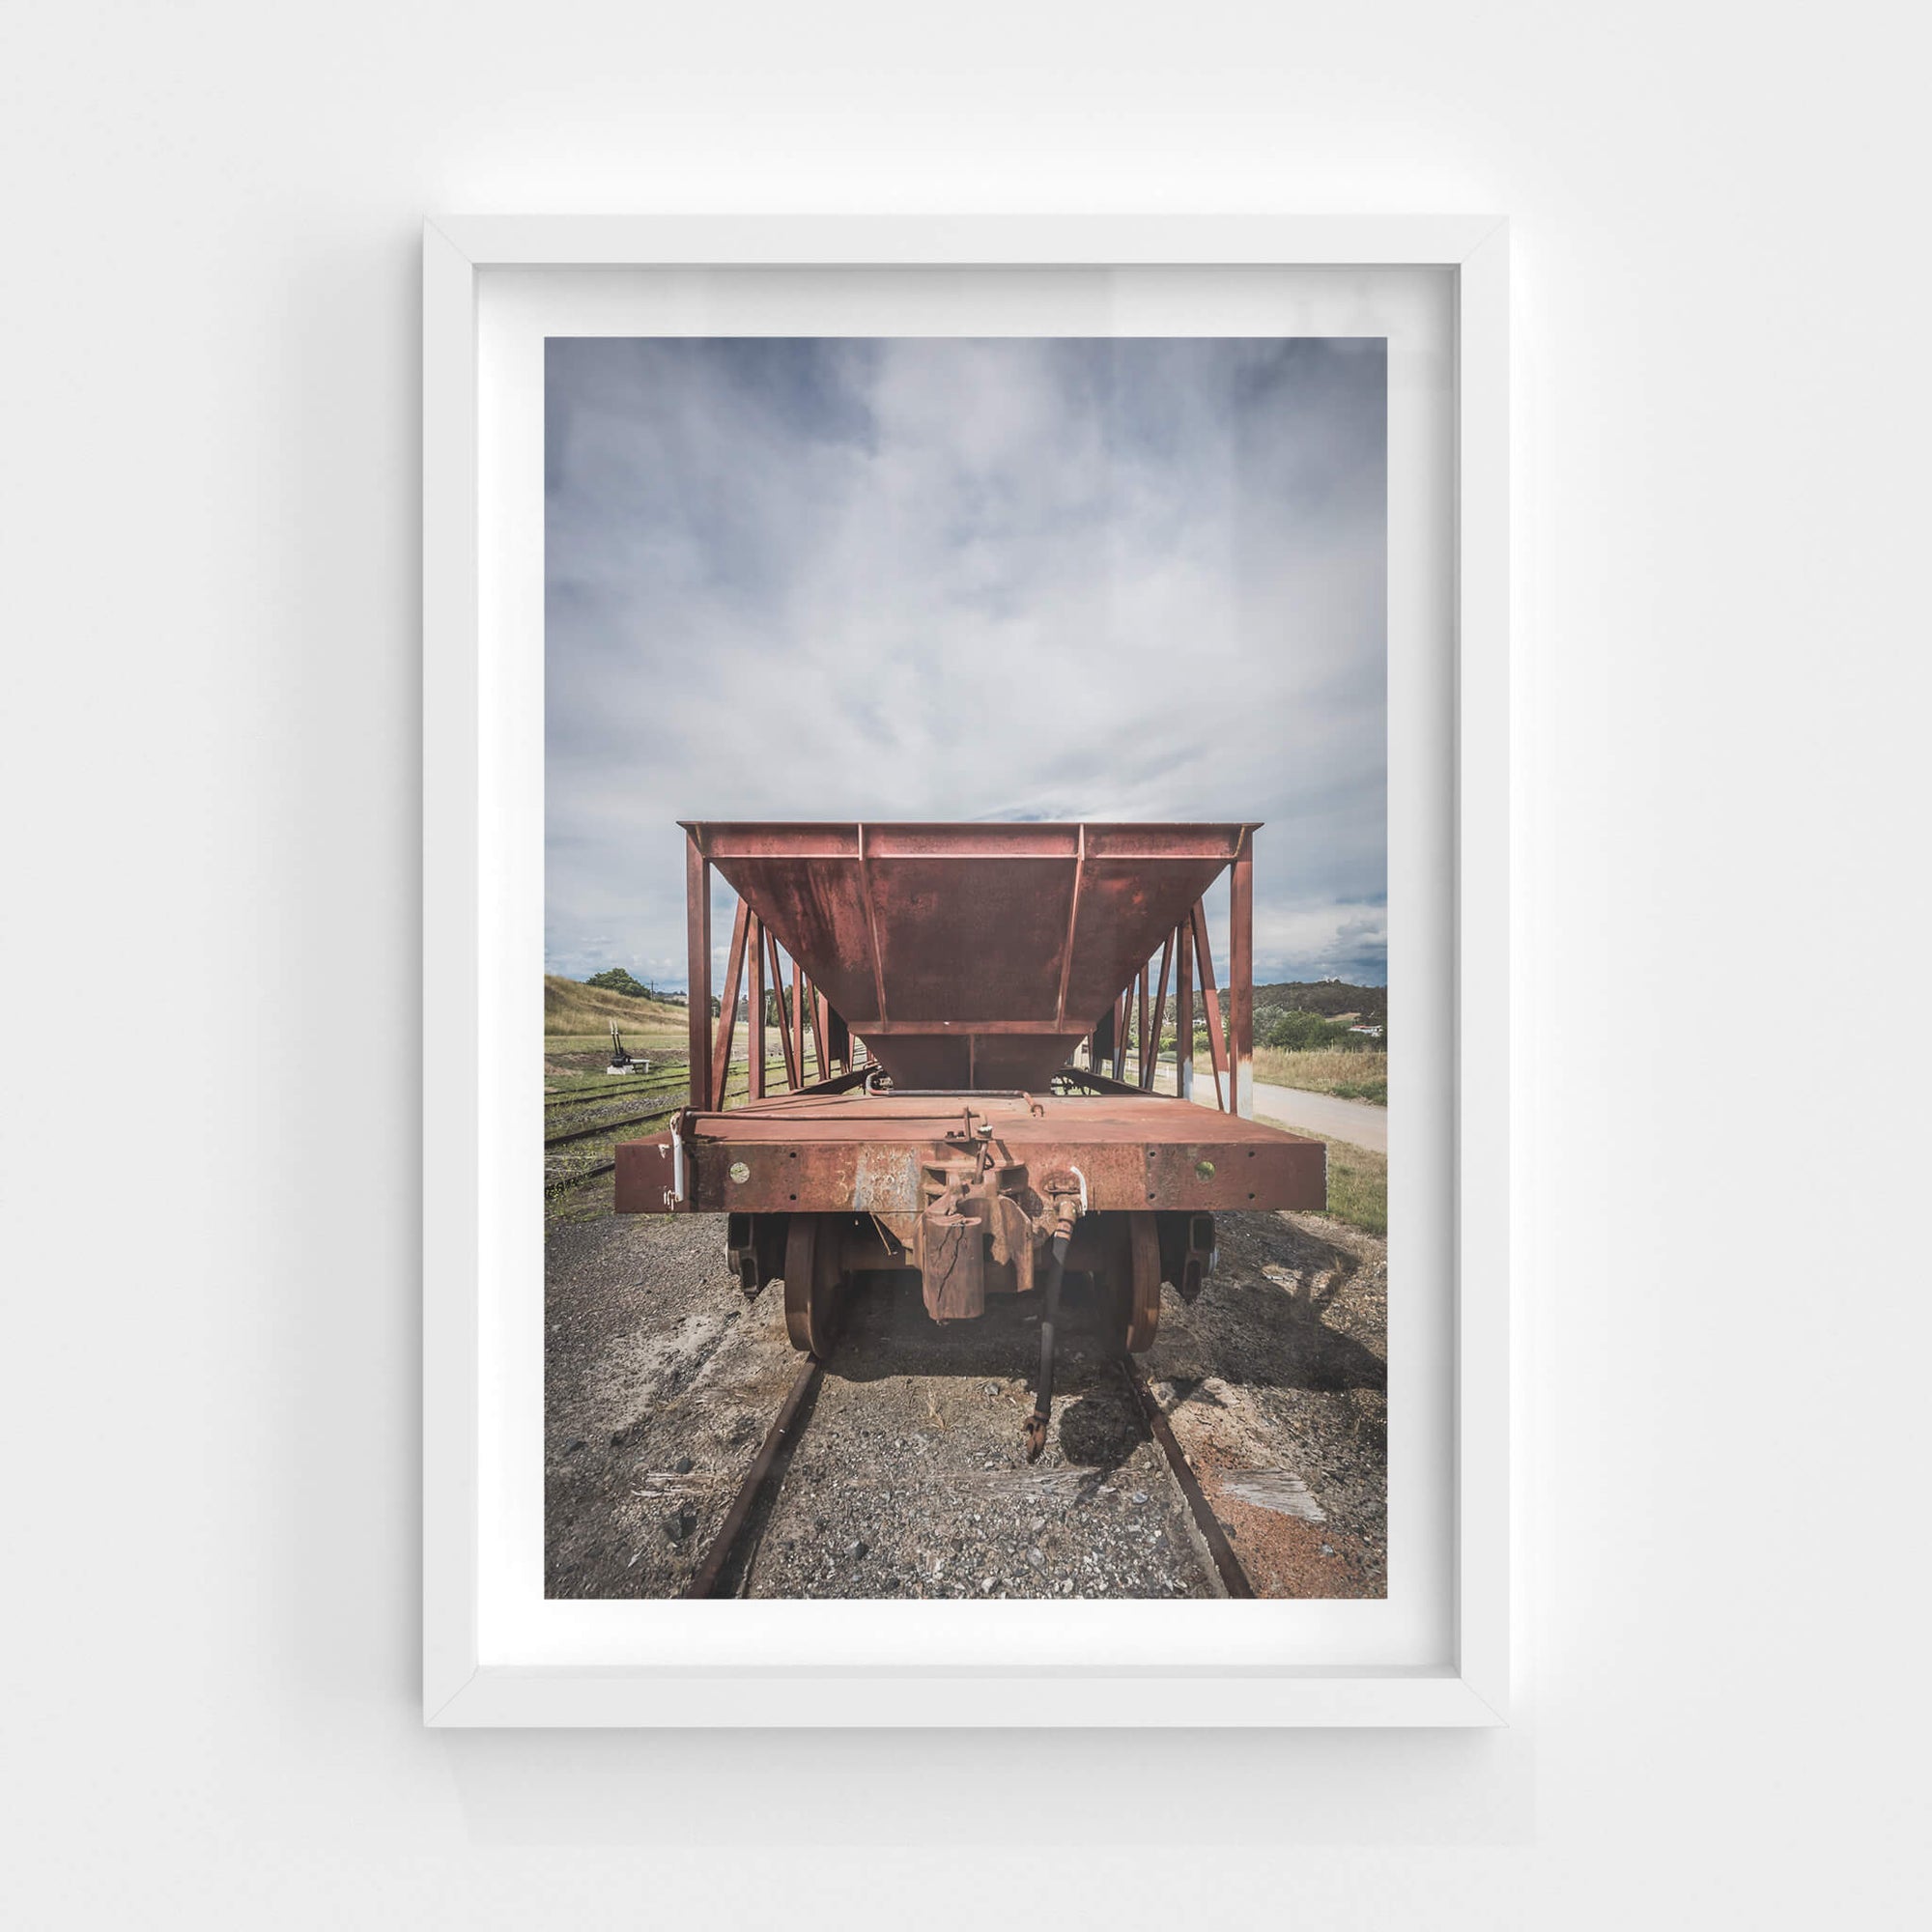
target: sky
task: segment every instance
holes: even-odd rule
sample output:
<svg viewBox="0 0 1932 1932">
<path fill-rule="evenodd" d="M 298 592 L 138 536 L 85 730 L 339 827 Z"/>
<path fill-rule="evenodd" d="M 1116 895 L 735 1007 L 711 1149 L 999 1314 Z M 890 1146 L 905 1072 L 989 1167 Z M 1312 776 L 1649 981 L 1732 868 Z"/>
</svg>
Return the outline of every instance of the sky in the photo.
<svg viewBox="0 0 1932 1932">
<path fill-rule="evenodd" d="M 1256 842 L 1256 982 L 1330 978 L 1386 982 L 1386 351 L 1381 338 L 1003 339 L 554 338 L 548 343 L 546 395 L 546 970 L 579 979 L 614 964 L 664 987 L 685 983 L 682 818 L 1265 820 Z"/>
</svg>

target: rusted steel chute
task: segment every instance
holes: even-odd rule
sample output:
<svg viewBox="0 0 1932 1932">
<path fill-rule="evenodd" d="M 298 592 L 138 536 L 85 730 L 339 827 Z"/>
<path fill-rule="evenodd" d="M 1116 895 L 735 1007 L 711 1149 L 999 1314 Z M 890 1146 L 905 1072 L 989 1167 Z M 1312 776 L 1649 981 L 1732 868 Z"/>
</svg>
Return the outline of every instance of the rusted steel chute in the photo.
<svg viewBox="0 0 1932 1932">
<path fill-rule="evenodd" d="M 725 988 L 735 989 L 748 913 L 801 965 L 818 995 L 903 1087 L 975 1089 L 1043 1086 L 1138 977 L 1146 1033 L 1148 963 L 1170 957 L 1178 929 L 1220 872 L 1252 873 L 1252 824 L 1159 825 L 687 823 L 694 867 L 715 869 L 740 897 Z M 1248 933 L 1236 919 L 1232 977 L 1245 979 Z"/>
</svg>

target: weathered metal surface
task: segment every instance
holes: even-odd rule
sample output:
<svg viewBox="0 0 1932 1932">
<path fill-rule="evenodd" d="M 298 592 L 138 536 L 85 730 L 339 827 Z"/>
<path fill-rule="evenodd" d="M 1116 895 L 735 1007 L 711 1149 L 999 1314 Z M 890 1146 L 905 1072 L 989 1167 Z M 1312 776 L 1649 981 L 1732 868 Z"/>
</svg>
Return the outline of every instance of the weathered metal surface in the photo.
<svg viewBox="0 0 1932 1932">
<path fill-rule="evenodd" d="M 789 1339 L 797 1350 L 826 1360 L 836 1340 L 847 1284 L 842 1228 L 836 1217 L 797 1212 L 789 1218 L 783 1267 L 785 1316 Z"/>
<path fill-rule="evenodd" d="M 1191 1304 L 1199 1295 L 1216 1260 L 1216 1236 L 1212 1214 L 1165 1212 L 1157 1216 L 1160 1234 L 1162 1278 L 1174 1285 L 1183 1301 Z"/>
<path fill-rule="evenodd" d="M 918 1213 L 920 1163 L 941 1153 L 970 1106 L 976 1123 L 985 1123 L 1002 1159 L 1025 1164 L 1034 1173 L 1075 1166 L 1086 1176 L 1092 1210 L 1321 1209 L 1325 1204 L 1325 1148 L 1321 1143 L 1166 1096 L 1124 1092 L 1022 1097 L 962 1094 L 957 1105 L 915 1095 L 868 1094 L 855 1089 L 772 1097 L 724 1113 L 699 1113 L 687 1117 L 684 1208 L 704 1211 Z M 616 1208 L 619 1212 L 661 1211 L 669 1162 L 665 1135 L 617 1146 Z"/>
<path fill-rule="evenodd" d="M 970 1088 L 1043 1085 L 1217 875 L 1237 857 L 1254 828 L 1248 825 L 914 825 L 688 824 L 693 845 L 732 886 L 901 1086 Z M 825 1065 L 828 1026 L 815 1025 Z"/>
<path fill-rule="evenodd" d="M 748 1299 L 755 1297 L 771 1280 L 783 1274 L 787 1222 L 782 1216 L 732 1214 L 727 1221 L 727 1256 L 731 1269 Z"/>
<path fill-rule="evenodd" d="M 924 1303 L 929 1316 L 937 1321 L 978 1318 L 983 1311 L 987 1230 L 980 1203 L 971 1200 L 932 1205 L 922 1216 L 920 1253 Z"/>
<path fill-rule="evenodd" d="M 860 1212 L 882 1215 L 914 1213 L 920 1206 L 919 1180 L 922 1148 L 918 1143 L 894 1141 L 857 1145 L 852 1151 L 853 1179 L 850 1206 Z"/>
</svg>

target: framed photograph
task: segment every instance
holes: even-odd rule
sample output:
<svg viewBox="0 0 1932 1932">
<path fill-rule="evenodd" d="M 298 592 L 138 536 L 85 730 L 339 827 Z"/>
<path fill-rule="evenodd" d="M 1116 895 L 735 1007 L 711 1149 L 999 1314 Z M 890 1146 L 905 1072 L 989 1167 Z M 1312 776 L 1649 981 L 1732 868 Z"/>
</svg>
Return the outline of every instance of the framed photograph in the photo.
<svg viewBox="0 0 1932 1932">
<path fill-rule="evenodd" d="M 1510 959 L 1507 230 L 1496 218 L 437 218 L 425 230 L 424 1712 L 440 1725 L 1475 1725 L 1506 1722 L 1511 1690 Z"/>
</svg>

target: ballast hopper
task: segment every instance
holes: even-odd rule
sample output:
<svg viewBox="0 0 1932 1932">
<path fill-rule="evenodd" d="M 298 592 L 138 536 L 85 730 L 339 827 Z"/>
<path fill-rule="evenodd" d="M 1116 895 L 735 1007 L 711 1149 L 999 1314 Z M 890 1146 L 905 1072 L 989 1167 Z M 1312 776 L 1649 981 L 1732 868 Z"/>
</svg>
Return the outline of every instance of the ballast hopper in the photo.
<svg viewBox="0 0 1932 1932">
<path fill-rule="evenodd" d="M 916 1272 L 928 1314 L 940 1323 L 980 1315 L 988 1294 L 1041 1294 L 1040 1369 L 1026 1452 L 1039 1454 L 1050 1418 L 1055 1336 L 1064 1281 L 1081 1285 L 1120 1350 L 1145 1351 L 1156 1334 L 1163 1284 L 1192 1301 L 1213 1264 L 1215 1213 L 1325 1206 L 1325 1146 L 1251 1120 L 1253 824 L 911 824 L 686 822 L 691 1102 L 667 1133 L 615 1148 L 618 1212 L 723 1212 L 731 1265 L 748 1296 L 782 1277 L 789 1337 L 820 1361 L 833 1352 L 846 1297 L 864 1276 Z M 739 895 L 719 1013 L 710 1017 L 712 869 Z M 1223 871 L 1231 875 L 1227 1019 L 1216 995 L 1204 895 Z M 749 1033 L 748 1103 L 725 1108 L 741 997 Z M 1210 1058 L 1209 1105 L 1191 1099 L 1197 992 Z M 765 1033 L 777 1021 L 787 1074 L 784 1093 L 765 1094 Z M 1168 1016 L 1173 1014 L 1175 1093 L 1159 1091 Z"/>
<path fill-rule="evenodd" d="M 1044 1088 L 1109 1011 L 1126 984 L 1242 849 L 1251 825 L 859 824 L 687 824 L 707 858 L 902 1089 L 976 1091 Z"/>
</svg>

